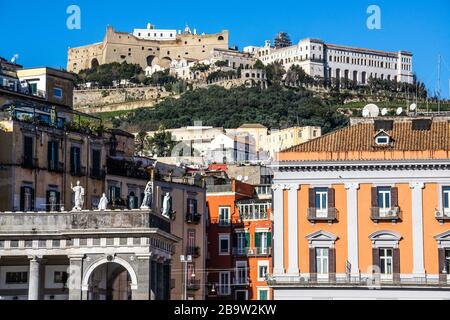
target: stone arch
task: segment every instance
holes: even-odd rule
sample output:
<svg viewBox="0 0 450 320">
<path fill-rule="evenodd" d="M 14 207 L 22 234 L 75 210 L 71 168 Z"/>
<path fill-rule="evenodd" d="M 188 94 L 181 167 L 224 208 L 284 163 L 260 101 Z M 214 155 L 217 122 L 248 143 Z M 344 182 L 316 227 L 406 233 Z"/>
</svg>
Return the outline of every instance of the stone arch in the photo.
<svg viewBox="0 0 450 320">
<path fill-rule="evenodd" d="M 115 263 L 120 265 L 125 268 L 128 272 L 130 276 L 131 280 L 131 290 L 135 290 L 138 288 L 137 277 L 136 273 L 130 263 L 123 259 L 119 257 L 114 257 L 113 261 L 109 261 L 107 257 L 104 257 L 99 259 L 90 266 L 87 269 L 82 281 L 82 291 L 88 291 L 89 287 L 89 280 L 94 270 L 98 267 L 104 264 L 109 263 Z"/>
<path fill-rule="evenodd" d="M 149 57 L 148 55 L 146 59 L 147 65 L 148 66 L 152 66 L 155 59 L 155 56 L 153 55 L 149 55 Z"/>
<path fill-rule="evenodd" d="M 171 58 L 166 56 L 161 59 L 160 58 L 160 62 L 159 65 L 164 68 L 169 68 L 172 61 L 172 59 Z"/>
<path fill-rule="evenodd" d="M 93 69 L 98 67 L 99 66 L 99 62 L 97 58 L 93 58 L 91 61 L 91 68 Z"/>
<path fill-rule="evenodd" d="M 223 41 L 224 39 L 224 37 L 223 36 L 219 36 L 218 39 L 219 41 Z"/>
</svg>

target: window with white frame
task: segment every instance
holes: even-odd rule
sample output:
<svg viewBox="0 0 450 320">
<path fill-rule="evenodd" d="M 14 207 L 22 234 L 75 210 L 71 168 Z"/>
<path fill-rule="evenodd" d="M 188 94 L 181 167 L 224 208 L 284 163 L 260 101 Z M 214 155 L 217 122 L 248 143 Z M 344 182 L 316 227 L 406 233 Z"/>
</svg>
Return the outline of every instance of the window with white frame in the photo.
<svg viewBox="0 0 450 320">
<path fill-rule="evenodd" d="M 224 272 L 220 272 L 219 275 L 219 295 L 230 295 L 231 291 L 230 284 L 230 272 L 228 271 Z"/>
<path fill-rule="evenodd" d="M 222 226 L 229 226 L 231 221 L 230 218 L 230 207 L 219 207 L 219 225 Z"/>
<path fill-rule="evenodd" d="M 381 248 L 379 249 L 380 269 L 380 273 L 383 274 L 392 274 L 393 272 L 393 249 L 391 248 Z"/>
<path fill-rule="evenodd" d="M 378 204 L 380 211 L 380 215 L 386 215 L 391 209 L 391 188 L 389 187 L 380 187 L 377 189 L 378 199 Z"/>
<path fill-rule="evenodd" d="M 315 190 L 315 200 L 316 212 L 317 216 L 321 216 L 322 215 L 327 216 L 328 212 L 328 189 L 326 188 L 318 188 L 316 189 Z"/>
<path fill-rule="evenodd" d="M 328 274 L 329 272 L 329 248 L 317 248 L 315 249 L 316 253 L 316 272 L 319 274 Z"/>
<path fill-rule="evenodd" d="M 376 137 L 375 141 L 377 145 L 388 145 L 390 141 L 390 140 L 389 136 L 385 135 L 380 135 Z"/>
<path fill-rule="evenodd" d="M 443 208 L 444 214 L 449 215 L 450 215 L 450 186 L 445 186 L 447 187 L 443 187 Z"/>
<path fill-rule="evenodd" d="M 242 231 L 240 232 L 236 232 L 236 248 L 237 254 L 241 255 L 246 253 L 248 248 L 249 248 L 250 243 L 249 242 L 249 233 L 247 232 Z"/>
<path fill-rule="evenodd" d="M 258 281 L 265 281 L 269 271 L 269 261 L 258 261 Z"/>
<path fill-rule="evenodd" d="M 259 288 L 258 291 L 258 300 L 269 300 L 269 289 L 263 288 Z"/>
<path fill-rule="evenodd" d="M 230 235 L 228 234 L 223 234 L 219 235 L 219 254 L 222 255 L 229 255 L 230 251 Z"/>
<path fill-rule="evenodd" d="M 238 261 L 236 262 L 235 273 L 235 284 L 238 285 L 242 285 L 247 283 L 247 262 L 245 261 Z"/>
</svg>

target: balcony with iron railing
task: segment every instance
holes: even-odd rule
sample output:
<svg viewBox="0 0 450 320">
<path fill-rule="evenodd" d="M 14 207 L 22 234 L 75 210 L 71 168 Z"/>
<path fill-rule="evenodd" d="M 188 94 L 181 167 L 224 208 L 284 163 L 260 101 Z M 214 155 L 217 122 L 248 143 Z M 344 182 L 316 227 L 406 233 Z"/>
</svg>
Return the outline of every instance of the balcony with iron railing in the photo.
<svg viewBox="0 0 450 320">
<path fill-rule="evenodd" d="M 201 285 L 201 281 L 199 280 L 193 279 L 189 279 L 187 282 L 187 290 L 191 291 L 195 291 L 200 289 Z"/>
<path fill-rule="evenodd" d="M 105 170 L 96 168 L 91 168 L 90 171 L 90 177 L 93 179 L 99 180 L 103 180 L 106 176 L 106 174 Z"/>
<path fill-rule="evenodd" d="M 186 255 L 191 256 L 195 258 L 198 258 L 200 256 L 201 248 L 197 246 L 188 246 L 186 249 Z"/>
<path fill-rule="evenodd" d="M 401 221 L 401 211 L 399 207 L 385 208 L 376 207 L 372 207 L 371 210 L 371 219 L 375 222 L 391 221 L 394 222 Z"/>
<path fill-rule="evenodd" d="M 307 218 L 310 222 L 314 223 L 319 222 L 330 222 L 328 223 L 336 222 L 338 219 L 338 212 L 336 208 L 331 207 L 324 210 L 322 210 L 315 208 L 308 208 Z"/>
<path fill-rule="evenodd" d="M 70 173 L 73 177 L 82 177 L 86 176 L 86 167 L 81 167 L 79 166 L 75 168 L 71 168 Z"/>
<path fill-rule="evenodd" d="M 240 247 L 236 247 L 232 249 L 232 254 L 236 256 L 258 257 L 258 256 L 262 257 L 263 256 L 270 256 L 272 253 L 272 248 L 270 247 L 244 247 L 246 248 Z"/>
<path fill-rule="evenodd" d="M 197 213 L 187 213 L 185 222 L 189 224 L 199 224 L 201 221 L 201 214 Z"/>
<path fill-rule="evenodd" d="M 21 166 L 23 168 L 30 169 L 34 169 L 38 168 L 38 158 L 28 157 L 29 156 L 24 156 L 22 157 Z"/>
<path fill-rule="evenodd" d="M 48 164 L 48 168 L 47 168 L 49 172 L 62 173 L 64 172 L 64 164 L 63 162 L 49 161 Z"/>
</svg>

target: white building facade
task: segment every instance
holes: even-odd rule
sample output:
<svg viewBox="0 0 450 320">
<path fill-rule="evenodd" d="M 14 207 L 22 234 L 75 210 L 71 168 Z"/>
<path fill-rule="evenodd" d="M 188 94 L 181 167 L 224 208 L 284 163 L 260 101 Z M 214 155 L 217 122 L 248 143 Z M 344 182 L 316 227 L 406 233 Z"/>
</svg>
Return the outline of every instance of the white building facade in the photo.
<svg viewBox="0 0 450 320">
<path fill-rule="evenodd" d="M 338 79 L 339 81 L 343 79 L 354 82 L 360 85 L 364 85 L 368 83 L 368 78 L 373 78 L 385 80 L 395 80 L 399 82 L 409 83 L 413 83 L 413 66 L 412 53 L 404 51 L 392 52 L 337 45 L 324 43 L 322 40 L 309 38 L 300 41 L 297 45 L 278 49 L 271 46 L 268 40 L 264 47 L 254 50 L 256 57 L 266 65 L 278 61 L 288 70 L 293 65 L 300 65 L 308 75 L 317 78 L 322 78 L 326 80 Z"/>
</svg>

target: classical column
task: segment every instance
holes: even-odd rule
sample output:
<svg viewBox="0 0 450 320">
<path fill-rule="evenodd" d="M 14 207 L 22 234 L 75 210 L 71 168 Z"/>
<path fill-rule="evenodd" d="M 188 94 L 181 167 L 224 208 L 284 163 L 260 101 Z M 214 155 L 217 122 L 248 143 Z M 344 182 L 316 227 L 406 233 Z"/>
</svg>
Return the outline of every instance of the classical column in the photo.
<svg viewBox="0 0 450 320">
<path fill-rule="evenodd" d="M 359 278 L 360 272 L 359 267 L 358 226 L 358 195 L 359 183 L 347 183 L 345 184 L 347 199 L 347 220 L 348 252 L 348 261 L 351 267 L 350 272 L 352 279 Z"/>
<path fill-rule="evenodd" d="M 157 262 L 154 260 L 152 260 L 151 263 L 151 267 L 150 269 L 151 273 L 151 277 L 150 281 L 151 285 L 150 287 L 151 291 L 150 293 L 151 297 L 151 300 L 157 300 Z"/>
<path fill-rule="evenodd" d="M 39 300 L 39 285 L 40 279 L 39 277 L 40 273 L 40 269 L 41 257 L 33 256 L 27 258 L 31 259 L 30 260 L 29 279 L 28 301 L 29 300 Z"/>
<path fill-rule="evenodd" d="M 151 270 L 151 254 L 144 254 L 136 256 L 137 274 L 137 287 L 132 290 L 132 300 L 154 300 L 154 296 L 152 294 L 150 286 L 152 279 L 152 275 L 150 274 Z"/>
<path fill-rule="evenodd" d="M 412 221 L 413 255 L 413 275 L 420 277 L 425 277 L 424 260 L 424 249 L 423 226 L 423 196 L 422 191 L 424 187 L 424 182 L 413 182 L 409 184 L 412 191 Z"/>
<path fill-rule="evenodd" d="M 274 231 L 273 238 L 274 246 L 273 250 L 274 262 L 273 274 L 276 275 L 284 274 L 284 236 L 283 238 L 284 230 L 284 215 L 283 204 L 284 200 L 283 197 L 284 185 L 274 185 L 273 190 L 273 209 L 274 223 L 273 227 Z"/>
<path fill-rule="evenodd" d="M 298 196 L 299 184 L 292 184 L 288 186 L 288 245 L 288 251 L 289 255 L 288 264 L 288 269 L 287 273 L 290 275 L 295 276 L 299 275 L 298 252 Z"/>
<path fill-rule="evenodd" d="M 68 275 L 69 275 L 67 284 L 69 291 L 69 300 L 83 300 L 82 291 L 82 278 L 83 270 L 82 270 L 84 255 L 68 255 L 69 261 L 69 270 Z M 85 298 L 87 300 L 87 294 Z"/>
</svg>

